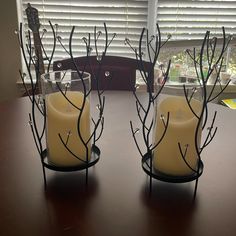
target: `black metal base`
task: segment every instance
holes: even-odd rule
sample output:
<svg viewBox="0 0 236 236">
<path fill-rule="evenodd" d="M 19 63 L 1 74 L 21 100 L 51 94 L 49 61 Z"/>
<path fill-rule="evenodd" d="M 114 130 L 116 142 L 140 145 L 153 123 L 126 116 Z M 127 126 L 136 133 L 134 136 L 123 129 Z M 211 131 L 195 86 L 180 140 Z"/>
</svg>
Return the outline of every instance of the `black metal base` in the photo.
<svg viewBox="0 0 236 236">
<path fill-rule="evenodd" d="M 178 176 L 168 175 L 161 172 L 153 168 L 152 161 L 152 156 L 149 154 L 147 153 L 143 156 L 142 161 L 142 167 L 144 171 L 150 178 L 150 193 L 152 189 L 152 178 L 162 181 L 172 183 L 183 183 L 190 182 L 195 180 L 194 196 L 193 196 L 195 200 L 196 195 L 198 182 L 198 178 L 202 175 L 204 166 L 202 161 L 200 159 L 199 162 L 199 169 L 198 171 L 193 173 L 190 175 L 182 176 Z"/>
<path fill-rule="evenodd" d="M 153 178 L 161 181 L 173 183 L 182 183 L 189 182 L 195 180 L 200 177 L 203 171 L 203 168 L 204 166 L 202 161 L 200 161 L 199 166 L 200 164 L 199 172 L 197 173 L 193 173 L 190 175 L 182 176 L 178 176 L 168 175 L 161 172 L 157 170 L 152 167 L 152 169 L 149 167 L 153 166 L 151 164 L 152 159 L 150 155 L 147 154 L 146 153 L 142 159 L 142 167 L 146 174 L 147 174 Z"/>
<path fill-rule="evenodd" d="M 91 150 L 91 157 L 88 163 L 81 163 L 80 165 L 74 166 L 58 166 L 54 165 L 48 161 L 47 152 L 46 148 L 42 153 L 42 159 L 43 173 L 45 186 L 46 188 L 46 177 L 45 168 L 55 171 L 65 172 L 69 172 L 86 170 L 86 184 L 88 181 L 88 168 L 92 167 L 93 166 L 99 161 L 100 157 L 100 150 L 96 145 L 92 145 Z"/>
</svg>

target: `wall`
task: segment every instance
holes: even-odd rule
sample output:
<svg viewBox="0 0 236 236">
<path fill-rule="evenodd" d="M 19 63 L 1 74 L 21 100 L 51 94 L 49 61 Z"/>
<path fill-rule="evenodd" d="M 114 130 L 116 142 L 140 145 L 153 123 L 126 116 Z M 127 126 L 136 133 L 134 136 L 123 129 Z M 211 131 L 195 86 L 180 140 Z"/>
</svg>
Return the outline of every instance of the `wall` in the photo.
<svg viewBox="0 0 236 236">
<path fill-rule="evenodd" d="M 18 25 L 17 20 L 17 9 L 15 0 L 8 0 L 1 3 L 0 26 L 0 30 L 1 34 L 0 39 L 0 101 L 12 99 L 17 96 L 17 91 L 16 82 L 19 77 L 19 72 L 18 72 L 21 67 L 21 62 L 20 51 L 16 35 L 15 36 L 14 32 Z"/>
</svg>

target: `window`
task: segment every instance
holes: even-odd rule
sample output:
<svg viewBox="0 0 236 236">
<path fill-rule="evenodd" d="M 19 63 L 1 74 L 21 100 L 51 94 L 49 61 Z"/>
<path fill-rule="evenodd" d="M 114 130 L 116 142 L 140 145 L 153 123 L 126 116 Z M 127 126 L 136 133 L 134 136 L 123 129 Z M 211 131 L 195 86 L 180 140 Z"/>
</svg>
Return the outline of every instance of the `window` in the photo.
<svg viewBox="0 0 236 236">
<path fill-rule="evenodd" d="M 134 56 L 132 51 L 128 47 L 124 45 L 124 40 L 127 36 L 136 45 L 138 45 L 139 36 L 141 32 L 142 27 L 147 27 L 147 22 L 148 0 L 122 0 L 118 1 L 100 0 L 53 0 L 31 0 L 31 5 L 38 9 L 40 21 L 42 25 L 41 30 L 44 28 L 47 32 L 44 37 L 43 42 L 45 46 L 46 52 L 50 52 L 53 43 L 51 31 L 48 21 L 50 20 L 54 25 L 58 23 L 58 34 L 61 37 L 63 45 L 68 46 L 69 36 L 72 26 L 76 26 L 74 37 L 73 45 L 75 45 L 74 52 L 79 56 L 85 55 L 85 45 L 82 38 L 87 36 L 90 32 L 92 38 L 95 24 L 98 30 L 104 31 L 103 24 L 105 21 L 107 26 L 110 38 L 114 32 L 117 36 L 112 43 L 107 53 L 110 55 L 120 55 L 130 57 Z M 57 47 L 54 60 L 68 56 L 62 47 Z M 27 19 L 24 11 L 27 7 L 28 0 L 22 0 L 22 20 L 26 26 L 27 24 Z M 102 44 L 102 39 L 104 39 L 101 34 L 101 39 L 100 43 Z"/>
<path fill-rule="evenodd" d="M 52 44 L 52 37 L 48 21 L 49 19 L 54 24 L 58 24 L 58 35 L 61 36 L 63 44 L 67 47 L 69 35 L 72 26 L 76 25 L 76 31 L 74 37 L 75 52 L 77 56 L 85 55 L 85 48 L 82 38 L 87 36 L 89 31 L 93 35 L 93 28 L 96 24 L 98 30 L 102 29 L 103 22 L 106 22 L 110 36 L 114 33 L 118 33 L 107 53 L 110 55 L 118 55 L 130 57 L 134 57 L 134 53 L 124 44 L 124 40 L 127 36 L 131 40 L 134 47 L 137 47 L 140 34 L 143 27 L 148 27 L 151 34 L 155 33 L 155 23 L 157 19 L 160 26 L 163 39 L 170 33 L 172 36 L 171 41 L 163 48 L 159 59 L 161 62 L 171 58 L 174 63 L 185 62 L 184 49 L 200 45 L 206 31 L 209 30 L 217 37 L 221 37 L 221 27 L 224 26 L 227 34 L 236 34 L 236 21 L 235 17 L 236 9 L 236 1 L 228 0 L 179 0 L 175 1 L 171 0 L 155 0 L 151 1 L 145 0 L 122 0 L 118 1 L 112 0 L 34 0 L 30 0 L 31 4 L 39 10 L 39 15 L 42 26 L 41 29 L 48 29 L 43 42 L 45 46 L 46 52 L 50 52 Z M 235 46 L 229 49 L 229 68 L 236 73 L 236 58 L 231 56 L 235 53 Z M 26 27 L 27 21 L 24 10 L 27 6 L 28 0 L 18 0 L 20 4 L 22 17 L 20 19 Z M 62 47 L 57 47 L 54 59 L 60 59 L 68 56 Z M 231 45 L 236 44 L 235 39 Z"/>
<path fill-rule="evenodd" d="M 228 0 L 185 0 L 179 0 L 175 1 L 169 0 L 158 0 L 157 17 L 162 33 L 166 35 L 169 33 L 172 34 L 172 40 L 178 41 L 181 40 L 198 40 L 203 38 L 206 31 L 209 30 L 215 35 L 213 36 L 221 37 L 222 33 L 221 27 L 224 26 L 227 33 L 236 35 L 236 21 L 235 17 L 236 11 L 236 1 Z"/>
<path fill-rule="evenodd" d="M 166 58 L 171 58 L 173 63 L 181 64 L 186 63 L 186 56 L 184 52 L 187 48 L 199 47 L 204 36 L 206 31 L 210 29 L 211 35 L 222 38 L 222 26 L 225 27 L 226 34 L 236 35 L 236 21 L 235 17 L 236 11 L 236 1 L 228 0 L 179 0 L 175 1 L 169 0 L 158 0 L 157 17 L 163 37 L 167 37 L 168 33 L 172 35 L 171 40 L 163 51 L 159 59 L 165 63 Z M 231 44 L 228 51 L 225 56 L 227 59 L 226 63 L 230 72 L 236 74 L 236 59 L 233 55 L 235 54 L 235 38 Z"/>
</svg>

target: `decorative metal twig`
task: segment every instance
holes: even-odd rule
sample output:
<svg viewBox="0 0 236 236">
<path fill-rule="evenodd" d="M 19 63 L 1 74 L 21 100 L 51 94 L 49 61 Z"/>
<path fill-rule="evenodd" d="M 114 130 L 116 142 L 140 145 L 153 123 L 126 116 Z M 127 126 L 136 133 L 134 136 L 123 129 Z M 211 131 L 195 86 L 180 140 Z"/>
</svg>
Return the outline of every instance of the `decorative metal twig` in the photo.
<svg viewBox="0 0 236 236">
<path fill-rule="evenodd" d="M 198 60 L 196 60 L 196 56 L 189 53 L 190 57 L 194 60 L 195 69 L 197 77 L 200 82 L 201 87 L 202 91 L 202 102 L 203 100 L 201 111 L 199 115 L 193 113 L 198 121 L 197 126 L 195 132 L 195 148 L 198 158 L 198 163 L 196 171 L 199 176 L 201 169 L 200 164 L 202 161 L 201 154 L 204 149 L 209 145 L 215 136 L 217 131 L 217 127 L 214 127 L 215 120 L 218 113 L 215 110 L 210 126 L 206 129 L 207 136 L 206 134 L 205 140 L 201 140 L 199 144 L 198 133 L 204 131 L 206 126 L 209 119 L 208 111 L 208 107 L 209 103 L 218 97 L 225 90 L 228 85 L 230 81 L 222 87 L 219 77 L 222 66 L 224 59 L 224 54 L 229 44 L 231 37 L 226 37 L 224 27 L 222 27 L 223 43 L 222 43 L 219 56 L 216 55 L 217 44 L 217 40 L 216 36 L 210 39 L 210 32 L 208 31 L 206 32 L 201 48 Z M 214 75 L 215 79 L 212 87 L 206 85 L 211 75 L 212 77 L 214 71 L 216 72 Z M 198 177 L 196 181 L 194 193 L 194 197 L 196 196 Z M 216 84 L 219 84 L 220 92 L 215 92 Z M 207 68 L 207 72 L 204 74 L 203 72 L 204 68 Z M 213 97 L 214 91 L 215 95 Z M 196 49 L 193 50 L 196 51 Z"/>
<path fill-rule="evenodd" d="M 86 49 L 87 63 L 82 70 L 79 64 L 79 61 L 75 61 L 75 58 L 73 54 L 73 38 L 75 27 L 73 26 L 70 34 L 68 50 L 63 44 L 62 40 L 58 32 L 58 25 L 53 26 L 49 20 L 53 39 L 53 44 L 50 55 L 47 54 L 42 41 L 47 32 L 45 29 L 40 37 L 39 35 L 39 19 L 34 20 L 33 17 L 37 16 L 37 10 L 29 5 L 28 16 L 30 19 L 29 23 L 34 34 L 34 40 L 35 38 L 35 31 L 37 34 L 38 44 L 36 49 L 31 43 L 32 33 L 28 30 L 26 43 L 23 38 L 23 28 L 21 23 L 19 32 L 17 31 L 19 43 L 27 71 L 25 72 L 20 71 L 20 75 L 27 94 L 31 102 L 31 112 L 29 115 L 29 122 L 37 150 L 38 150 L 40 156 L 43 169 L 45 188 L 46 186 L 46 182 L 45 167 L 53 170 L 68 171 L 86 169 L 86 184 L 88 177 L 88 168 L 96 163 L 99 159 L 100 151 L 95 145 L 101 136 L 104 128 L 104 119 L 103 115 L 105 103 L 105 97 L 102 95 L 104 91 L 99 90 L 100 84 L 100 79 L 103 62 L 108 48 L 116 35 L 115 33 L 109 41 L 106 24 L 104 22 L 105 40 L 105 44 L 102 52 L 99 52 L 97 45 L 99 38 L 102 33 L 101 31 L 97 32 L 95 26 L 94 31 L 95 38 L 94 36 L 95 51 L 97 55 L 98 67 L 98 72 L 92 76 L 96 83 L 96 92 L 98 99 L 97 109 L 98 113 L 96 119 L 91 118 L 91 121 L 94 126 L 89 136 L 90 137 L 83 138 L 81 124 L 86 102 L 88 99 L 92 89 L 87 89 L 84 78 L 86 66 L 90 66 L 89 57 L 92 51 L 90 34 L 82 39 L 85 44 Z M 68 87 L 66 81 L 64 83 L 64 79 L 66 72 L 61 72 L 62 75 L 55 84 L 58 91 L 62 94 L 62 98 L 66 100 L 74 109 L 78 110 L 77 133 L 80 140 L 86 151 L 86 158 L 84 159 L 77 155 L 74 150 L 70 148 L 69 144 L 70 142 L 71 132 L 70 129 L 64 138 L 64 134 L 59 133 L 58 138 L 65 149 L 74 157 L 82 162 L 82 166 L 62 167 L 52 165 L 45 160 L 47 153 L 43 140 L 45 132 L 47 114 L 46 113 L 46 102 L 44 97 L 43 99 L 41 93 L 41 88 L 38 90 L 40 83 L 40 77 L 45 68 L 41 69 L 41 63 L 39 59 L 40 52 L 42 51 L 42 57 L 47 63 L 43 66 L 47 67 L 45 71 L 49 73 L 55 50 L 58 43 L 70 57 L 73 63 L 75 70 L 75 75 L 80 81 L 82 85 L 82 90 L 83 96 L 80 106 L 76 105 L 67 95 Z M 96 156 L 94 160 L 90 161 L 90 146 L 91 148 L 91 152 L 94 152 Z M 38 123 L 38 115 L 40 115 L 43 120 L 41 127 Z M 26 77 L 30 82 L 30 90 L 26 84 Z M 32 23 L 38 23 L 36 26 Z M 33 75 L 35 72 L 35 78 Z"/>
<path fill-rule="evenodd" d="M 140 128 L 134 128 L 131 120 L 130 124 L 133 138 L 136 146 L 142 158 L 142 165 L 144 170 L 150 177 L 150 193 L 152 188 L 152 179 L 153 177 L 160 180 L 170 182 L 185 182 L 195 180 L 194 199 L 195 199 L 197 190 L 198 180 L 203 171 L 203 163 L 201 158 L 201 154 L 205 147 L 208 146 L 215 136 L 217 131 L 217 127 L 214 128 L 217 112 L 215 112 L 209 127 L 207 129 L 207 134 L 204 140 L 198 138 L 199 133 L 203 132 L 208 122 L 208 104 L 219 96 L 226 88 L 229 82 L 223 87 L 219 79 L 220 73 L 224 59 L 224 54 L 231 39 L 231 37 L 226 38 L 225 31 L 222 27 L 223 37 L 223 41 L 219 56 L 216 55 L 216 48 L 218 48 L 218 44 L 216 36 L 210 39 L 210 32 L 207 31 L 203 40 L 200 52 L 198 55 L 195 47 L 192 52 L 188 48 L 186 52 L 192 60 L 195 68 L 198 85 L 191 89 L 183 85 L 183 91 L 187 106 L 192 113 L 196 120 L 196 127 L 194 133 L 194 142 L 197 159 L 197 166 L 193 167 L 186 158 L 189 152 L 189 144 L 181 144 L 179 141 L 177 144 L 180 156 L 188 169 L 194 174 L 182 177 L 180 176 L 169 176 L 156 173 L 152 166 L 153 161 L 153 157 L 152 157 L 154 149 L 158 149 L 158 147 L 164 138 L 168 129 L 169 120 L 171 115 L 168 111 L 165 117 L 163 114 L 160 118 L 163 121 L 158 124 L 162 126 L 162 134 L 159 135 L 159 139 L 155 144 L 151 138 L 154 127 L 154 116 L 152 116 L 154 103 L 161 93 L 166 83 L 170 66 L 170 60 L 166 70 L 167 71 L 162 70 L 164 79 L 155 93 L 153 92 L 148 75 L 144 72 L 142 47 L 145 29 L 142 30 L 140 37 L 139 45 L 138 49 L 133 48 L 129 39 L 125 39 L 125 43 L 134 51 L 143 81 L 147 85 L 148 97 L 147 105 L 144 105 L 134 90 L 134 96 L 136 100 L 136 108 L 138 117 L 141 124 L 142 139 L 146 150 L 143 151 L 136 136 Z M 148 60 L 154 68 L 161 48 L 170 38 L 169 36 L 164 43 L 161 43 L 161 32 L 157 23 L 157 35 L 153 36 L 149 39 L 147 31 L 146 43 Z M 193 106 L 192 102 L 199 87 L 200 87 L 202 104 L 199 111 L 196 111 Z M 212 77 L 214 71 L 215 80 L 213 86 L 209 88 L 206 87 L 211 75 Z M 217 93 L 213 93 L 218 83 L 221 90 Z M 205 68 L 207 68 L 207 72 L 203 73 Z"/>
<path fill-rule="evenodd" d="M 145 150 L 143 150 L 138 142 L 137 136 L 139 128 L 134 129 L 132 120 L 130 121 L 130 125 L 133 138 L 136 146 L 139 152 L 142 157 L 142 162 L 146 164 L 152 173 L 152 163 L 145 157 L 151 156 L 154 149 L 158 147 L 164 136 L 166 132 L 168 126 L 169 118 L 169 112 L 166 121 L 163 120 L 163 125 L 164 129 L 163 133 L 160 138 L 156 143 L 152 143 L 152 131 L 154 124 L 154 118 L 153 113 L 155 102 L 157 98 L 164 86 L 167 80 L 171 62 L 169 61 L 166 71 L 163 71 L 163 82 L 159 89 L 153 93 L 154 89 L 151 80 L 151 74 L 154 69 L 156 63 L 162 46 L 171 38 L 169 38 L 163 43 L 161 40 L 161 35 L 159 25 L 156 25 L 157 31 L 156 35 L 149 36 L 148 31 L 144 27 L 140 36 L 138 49 L 134 48 L 128 38 L 125 39 L 125 44 L 128 45 L 135 54 L 137 63 L 142 79 L 147 87 L 148 99 L 146 104 L 141 101 L 136 90 L 132 91 L 136 100 L 136 108 L 140 123 L 141 123 L 141 128 L 142 138 L 145 146 Z M 143 55 L 144 57 L 144 51 L 143 53 L 142 48 L 145 32 L 146 34 L 146 45 L 148 56 L 147 54 L 148 61 L 151 65 L 148 73 L 145 72 Z M 150 190 L 151 188 L 152 177 L 150 177 Z"/>
<path fill-rule="evenodd" d="M 127 37 L 125 40 L 125 44 L 127 44 L 135 53 L 136 58 L 139 70 L 143 80 L 147 87 L 148 96 L 148 100 L 147 104 L 143 104 L 140 99 L 135 89 L 133 92 L 136 100 L 136 108 L 139 119 L 141 123 L 143 140 L 145 144 L 145 151 L 141 151 L 141 149 L 137 141 L 136 135 L 138 129 L 134 129 L 132 121 L 130 121 L 131 129 L 136 145 L 142 157 L 144 157 L 146 153 L 152 153 L 153 149 L 157 147 L 161 140 L 160 140 L 155 144 L 153 145 L 151 137 L 152 133 L 151 131 L 153 127 L 154 123 L 153 117 L 149 117 L 152 116 L 153 107 L 157 98 L 161 91 L 164 86 L 168 76 L 170 65 L 170 61 L 169 61 L 167 69 L 165 73 L 163 74 L 164 78 L 163 83 L 158 91 L 153 94 L 153 84 L 151 84 L 151 72 L 153 71 L 159 55 L 161 47 L 170 39 L 168 39 L 163 43 L 161 40 L 161 36 L 159 26 L 157 23 L 157 35 L 149 37 L 148 32 L 144 27 L 142 31 L 139 40 L 139 45 L 138 49 L 134 48 L 131 44 L 130 40 Z M 142 46 L 144 38 L 146 32 L 146 45 L 148 53 L 148 60 L 151 65 L 148 73 L 145 72 L 143 55 Z M 167 122 L 163 122 L 164 130 L 163 134 L 165 134 L 169 119 L 169 114 L 166 121 Z"/>
</svg>

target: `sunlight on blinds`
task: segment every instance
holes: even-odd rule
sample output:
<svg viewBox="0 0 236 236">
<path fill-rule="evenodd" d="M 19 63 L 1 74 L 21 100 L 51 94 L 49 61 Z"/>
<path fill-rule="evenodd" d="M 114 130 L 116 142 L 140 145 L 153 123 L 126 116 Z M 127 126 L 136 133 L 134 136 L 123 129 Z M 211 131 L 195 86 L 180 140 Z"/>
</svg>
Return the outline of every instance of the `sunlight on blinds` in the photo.
<svg viewBox="0 0 236 236">
<path fill-rule="evenodd" d="M 142 27 L 147 27 L 148 0 L 137 0 L 133 1 L 127 0 L 116 1 L 102 0 L 93 0 L 89 1 L 85 0 L 68 0 L 70 1 L 62 0 L 31 0 L 31 5 L 38 9 L 41 25 L 41 31 L 44 27 L 47 31 L 43 40 L 46 51 L 50 51 L 53 41 L 53 39 L 48 21 L 50 20 L 53 25 L 58 24 L 57 32 L 60 36 L 63 44 L 67 47 L 70 33 L 72 26 L 76 26 L 73 44 L 75 48 L 75 52 L 78 56 L 85 55 L 85 50 L 84 43 L 82 39 L 83 37 L 87 37 L 89 32 L 93 37 L 94 26 L 96 25 L 98 29 L 104 32 L 103 22 L 106 22 L 110 38 L 114 32 L 118 34 L 109 48 L 108 55 L 120 55 L 129 57 L 133 57 L 134 55 L 132 51 L 124 45 L 124 41 L 127 37 L 137 46 Z M 55 59 L 60 59 L 67 56 L 63 48 L 58 47 L 55 54 Z M 23 13 L 23 21 L 25 26 L 27 26 L 27 21 L 25 13 Z M 22 0 L 24 10 L 27 6 L 28 0 Z M 100 43 L 103 43 L 104 38 L 101 37 Z"/>
</svg>

